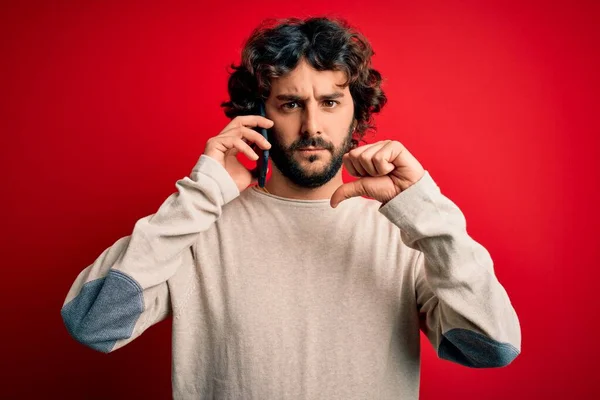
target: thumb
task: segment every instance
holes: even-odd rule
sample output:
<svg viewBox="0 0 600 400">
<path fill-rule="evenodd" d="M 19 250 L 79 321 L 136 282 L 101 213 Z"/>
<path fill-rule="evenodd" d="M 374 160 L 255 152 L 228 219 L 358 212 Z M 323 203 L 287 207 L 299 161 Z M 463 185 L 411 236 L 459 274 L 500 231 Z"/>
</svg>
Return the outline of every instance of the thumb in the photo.
<svg viewBox="0 0 600 400">
<path fill-rule="evenodd" d="M 361 179 L 354 181 L 346 183 L 337 188 L 337 189 L 333 194 L 330 201 L 330 205 L 335 208 L 343 201 L 352 197 L 361 196 L 365 195 L 366 193 L 362 184 Z"/>
</svg>

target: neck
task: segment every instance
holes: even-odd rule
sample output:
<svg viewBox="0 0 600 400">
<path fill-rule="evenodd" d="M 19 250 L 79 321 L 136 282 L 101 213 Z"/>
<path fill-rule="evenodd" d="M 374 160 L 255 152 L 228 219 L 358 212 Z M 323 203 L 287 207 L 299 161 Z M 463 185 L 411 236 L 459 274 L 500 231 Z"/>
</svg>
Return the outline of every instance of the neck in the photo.
<svg viewBox="0 0 600 400">
<path fill-rule="evenodd" d="M 281 197 L 293 199 L 312 200 L 317 200 L 330 199 L 334 192 L 344 183 L 342 179 L 342 167 L 338 172 L 331 180 L 322 186 L 317 188 L 309 188 L 298 186 L 292 182 L 274 167 L 270 179 L 265 185 L 265 187 L 269 193 Z"/>
</svg>

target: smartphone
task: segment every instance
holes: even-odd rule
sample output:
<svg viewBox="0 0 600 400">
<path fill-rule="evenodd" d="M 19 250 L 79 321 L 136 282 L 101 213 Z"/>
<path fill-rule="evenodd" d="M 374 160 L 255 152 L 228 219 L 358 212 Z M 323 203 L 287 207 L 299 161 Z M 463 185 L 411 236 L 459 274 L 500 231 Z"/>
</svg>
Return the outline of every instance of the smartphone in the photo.
<svg viewBox="0 0 600 400">
<path fill-rule="evenodd" d="M 265 186 L 267 171 L 269 156 L 269 149 L 264 150 L 257 146 L 256 145 L 256 150 L 259 157 L 257 161 L 258 173 L 258 184 L 261 188 Z M 259 101 L 258 108 L 258 115 L 261 115 L 262 117 L 266 117 L 265 110 L 265 106 L 263 101 Z M 268 133 L 266 128 L 256 127 L 255 130 L 260 133 L 268 141 Z"/>
</svg>

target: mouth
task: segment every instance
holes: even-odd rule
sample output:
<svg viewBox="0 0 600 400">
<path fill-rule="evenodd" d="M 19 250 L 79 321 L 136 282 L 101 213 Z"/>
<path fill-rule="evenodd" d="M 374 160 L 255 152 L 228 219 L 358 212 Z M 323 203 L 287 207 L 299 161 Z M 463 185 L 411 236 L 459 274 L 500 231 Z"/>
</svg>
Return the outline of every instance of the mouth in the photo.
<svg viewBox="0 0 600 400">
<path fill-rule="evenodd" d="M 309 148 L 303 148 L 296 150 L 302 153 L 310 153 L 322 151 L 325 151 L 325 149 L 321 148 L 316 148 L 313 147 Z"/>
</svg>

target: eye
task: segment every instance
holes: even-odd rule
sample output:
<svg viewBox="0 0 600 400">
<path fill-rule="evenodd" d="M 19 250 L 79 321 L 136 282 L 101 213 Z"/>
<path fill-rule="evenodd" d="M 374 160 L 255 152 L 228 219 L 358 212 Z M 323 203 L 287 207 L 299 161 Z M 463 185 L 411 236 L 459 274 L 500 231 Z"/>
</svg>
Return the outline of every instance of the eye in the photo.
<svg viewBox="0 0 600 400">
<path fill-rule="evenodd" d="M 299 103 L 294 101 L 292 102 L 284 103 L 281 107 L 285 109 L 290 110 L 298 107 L 294 107 L 294 105 L 300 106 L 299 105 Z"/>
<path fill-rule="evenodd" d="M 339 102 L 332 100 L 325 100 L 324 103 L 327 108 L 334 108 Z"/>
</svg>

